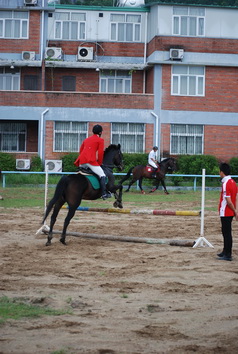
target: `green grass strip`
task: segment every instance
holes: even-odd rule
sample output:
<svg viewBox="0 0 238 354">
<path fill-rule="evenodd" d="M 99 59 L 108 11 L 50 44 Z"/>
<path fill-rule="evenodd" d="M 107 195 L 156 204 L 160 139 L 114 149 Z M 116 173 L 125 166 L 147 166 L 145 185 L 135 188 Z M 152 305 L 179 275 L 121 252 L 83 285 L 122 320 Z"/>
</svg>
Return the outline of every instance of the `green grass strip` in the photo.
<svg viewBox="0 0 238 354">
<path fill-rule="evenodd" d="M 29 318 L 35 318 L 46 315 L 55 316 L 63 315 L 64 314 L 69 313 L 69 311 L 57 310 L 52 309 L 45 307 L 36 306 L 36 305 L 27 304 L 18 299 L 11 299 L 5 296 L 4 296 L 0 298 L 0 324 L 4 323 L 6 320 L 11 319 L 18 320 L 22 318 L 28 317 Z"/>
</svg>

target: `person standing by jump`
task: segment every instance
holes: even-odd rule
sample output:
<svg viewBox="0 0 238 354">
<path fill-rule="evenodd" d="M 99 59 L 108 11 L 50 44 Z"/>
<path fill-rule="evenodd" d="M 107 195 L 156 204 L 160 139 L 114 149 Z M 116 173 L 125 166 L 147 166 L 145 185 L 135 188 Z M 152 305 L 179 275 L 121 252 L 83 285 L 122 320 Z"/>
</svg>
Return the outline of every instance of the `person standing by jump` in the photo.
<svg viewBox="0 0 238 354">
<path fill-rule="evenodd" d="M 104 200 L 111 197 L 111 195 L 106 189 L 106 176 L 101 166 L 103 161 L 104 153 L 104 139 L 101 138 L 102 132 L 103 130 L 101 125 L 95 125 L 92 130 L 93 135 L 89 137 L 84 140 L 80 147 L 79 155 L 75 162 L 74 161 L 75 166 L 85 167 L 89 167 L 92 171 L 94 173 L 99 176 L 102 196 Z"/>
<path fill-rule="evenodd" d="M 238 219 L 238 210 L 236 209 L 237 205 L 237 186 L 235 181 L 231 178 L 230 173 L 230 166 L 226 163 L 222 163 L 220 166 L 220 176 L 222 180 L 222 185 L 219 204 L 219 212 L 221 223 L 221 227 L 223 238 L 223 248 L 222 252 L 217 255 L 220 260 L 232 261 L 232 221 L 234 216 L 237 221 Z"/>
</svg>

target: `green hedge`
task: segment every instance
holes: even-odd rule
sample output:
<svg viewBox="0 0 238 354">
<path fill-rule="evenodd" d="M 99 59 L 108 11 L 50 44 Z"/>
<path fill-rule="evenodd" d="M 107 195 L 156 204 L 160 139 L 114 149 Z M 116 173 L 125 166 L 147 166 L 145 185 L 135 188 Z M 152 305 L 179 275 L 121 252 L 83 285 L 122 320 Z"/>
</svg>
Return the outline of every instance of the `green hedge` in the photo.
<svg viewBox="0 0 238 354">
<path fill-rule="evenodd" d="M 178 168 L 176 172 L 178 174 L 201 174 L 204 167 L 207 175 L 219 175 L 219 161 L 214 156 L 210 155 L 181 155 L 176 158 Z M 138 165 L 146 165 L 148 160 L 148 153 L 123 153 L 124 168 L 123 173 L 127 172 L 131 167 Z M 15 155 L 6 153 L 0 152 L 0 170 L 5 171 L 16 171 L 16 159 Z M 78 153 L 70 153 L 62 157 L 63 172 L 74 172 L 78 169 L 74 166 L 74 162 L 78 156 Z M 31 166 L 30 171 L 44 171 L 44 167 L 42 162 L 39 156 L 35 156 L 31 158 Z M 229 163 L 231 167 L 231 175 L 238 175 L 238 157 L 234 157 L 230 159 Z M 113 172 L 118 172 L 115 168 Z"/>
<path fill-rule="evenodd" d="M 201 175 L 202 173 L 202 169 L 206 169 L 206 174 L 209 175 L 218 175 L 219 173 L 219 163 L 217 159 L 213 156 L 209 155 L 182 155 L 177 158 L 177 164 L 178 168 L 177 173 L 180 174 L 197 174 Z"/>
</svg>

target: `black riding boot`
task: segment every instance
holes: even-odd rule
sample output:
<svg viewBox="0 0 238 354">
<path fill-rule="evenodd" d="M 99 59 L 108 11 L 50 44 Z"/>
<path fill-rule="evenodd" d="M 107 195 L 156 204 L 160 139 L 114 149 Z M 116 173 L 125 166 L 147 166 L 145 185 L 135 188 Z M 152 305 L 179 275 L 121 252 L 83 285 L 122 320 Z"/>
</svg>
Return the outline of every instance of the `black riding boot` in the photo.
<svg viewBox="0 0 238 354">
<path fill-rule="evenodd" d="M 102 197 L 103 201 L 104 200 L 111 197 L 111 193 L 109 193 L 106 189 L 106 178 L 104 175 L 102 178 L 101 176 L 100 182 Z"/>
</svg>

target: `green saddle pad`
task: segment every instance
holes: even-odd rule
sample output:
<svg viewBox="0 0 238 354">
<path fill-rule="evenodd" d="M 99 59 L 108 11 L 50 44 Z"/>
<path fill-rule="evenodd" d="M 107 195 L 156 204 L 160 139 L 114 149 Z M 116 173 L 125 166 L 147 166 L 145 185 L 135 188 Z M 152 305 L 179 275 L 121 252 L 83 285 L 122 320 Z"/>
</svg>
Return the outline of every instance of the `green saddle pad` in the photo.
<svg viewBox="0 0 238 354">
<path fill-rule="evenodd" d="M 93 175 L 86 175 L 84 176 L 88 179 L 92 186 L 95 190 L 100 189 L 100 185 L 99 181 L 97 177 Z M 108 177 L 106 177 L 106 185 L 108 182 Z"/>
</svg>

